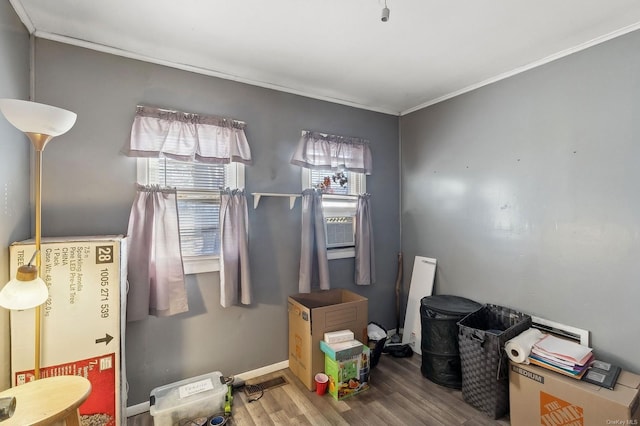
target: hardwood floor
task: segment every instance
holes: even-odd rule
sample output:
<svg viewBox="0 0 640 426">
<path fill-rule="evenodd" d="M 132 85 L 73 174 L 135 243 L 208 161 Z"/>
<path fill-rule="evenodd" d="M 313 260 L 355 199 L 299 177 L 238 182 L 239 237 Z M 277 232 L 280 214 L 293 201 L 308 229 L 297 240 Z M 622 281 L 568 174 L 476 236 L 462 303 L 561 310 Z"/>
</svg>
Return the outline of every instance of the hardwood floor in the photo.
<svg viewBox="0 0 640 426">
<path fill-rule="evenodd" d="M 239 391 L 234 394 L 232 419 L 226 425 L 245 426 L 284 425 L 376 425 L 384 426 L 395 425 L 447 425 L 480 426 L 497 425 L 506 426 L 510 424 L 508 416 L 495 421 L 463 401 L 461 391 L 437 385 L 422 376 L 420 370 L 421 356 L 416 354 L 409 358 L 395 358 L 383 354 L 377 366 L 372 370 L 369 390 L 339 402 L 328 395 L 320 396 L 310 391 L 287 369 L 249 380 L 249 385 L 283 374 L 289 383 L 266 391 L 260 400 L 248 403 L 245 393 Z M 128 419 L 127 426 L 153 426 L 153 419 L 147 412 Z"/>
</svg>

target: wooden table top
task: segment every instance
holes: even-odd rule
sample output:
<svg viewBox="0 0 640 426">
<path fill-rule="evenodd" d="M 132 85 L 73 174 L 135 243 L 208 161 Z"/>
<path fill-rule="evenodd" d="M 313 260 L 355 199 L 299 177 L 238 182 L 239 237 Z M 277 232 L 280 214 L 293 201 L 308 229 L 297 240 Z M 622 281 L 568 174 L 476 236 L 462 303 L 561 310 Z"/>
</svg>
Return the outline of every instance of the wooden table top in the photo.
<svg viewBox="0 0 640 426">
<path fill-rule="evenodd" d="M 0 393 L 0 397 L 16 397 L 16 410 L 12 417 L 2 422 L 1 426 L 20 425 L 44 425 L 61 420 L 76 412 L 77 408 L 87 399 L 91 391 L 91 383 L 86 378 L 79 376 L 55 376 L 34 381 L 8 389 Z"/>
</svg>

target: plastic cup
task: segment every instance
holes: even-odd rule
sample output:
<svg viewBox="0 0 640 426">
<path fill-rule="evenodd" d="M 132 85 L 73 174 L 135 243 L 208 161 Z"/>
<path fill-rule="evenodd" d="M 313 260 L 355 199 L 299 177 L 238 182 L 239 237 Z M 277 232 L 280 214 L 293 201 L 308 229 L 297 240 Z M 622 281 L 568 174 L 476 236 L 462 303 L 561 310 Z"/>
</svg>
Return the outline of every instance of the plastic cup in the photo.
<svg viewBox="0 0 640 426">
<path fill-rule="evenodd" d="M 328 384 L 329 379 L 327 375 L 323 373 L 317 373 L 315 376 L 316 389 L 316 393 L 319 395 L 324 395 L 326 392 Z"/>
</svg>

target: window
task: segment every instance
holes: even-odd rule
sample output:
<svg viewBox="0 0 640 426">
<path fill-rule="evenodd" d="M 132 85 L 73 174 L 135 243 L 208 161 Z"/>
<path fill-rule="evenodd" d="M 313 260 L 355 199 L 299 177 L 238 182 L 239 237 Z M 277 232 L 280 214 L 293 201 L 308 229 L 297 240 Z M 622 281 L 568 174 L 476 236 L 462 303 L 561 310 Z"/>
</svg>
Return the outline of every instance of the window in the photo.
<svg viewBox="0 0 640 426">
<path fill-rule="evenodd" d="M 323 201 L 323 211 L 325 218 L 325 229 L 327 240 L 328 255 L 329 259 L 355 257 L 353 234 L 355 230 L 355 218 L 357 206 L 357 195 L 366 192 L 366 176 L 362 173 L 347 171 L 336 172 L 328 170 L 321 170 L 302 168 L 302 188 L 319 187 L 324 188 Z"/>
<path fill-rule="evenodd" d="M 219 270 L 220 238 L 219 220 L 220 198 L 220 190 L 227 187 L 244 188 L 244 165 L 240 163 L 218 164 L 179 161 L 167 158 L 138 158 L 138 182 L 142 184 L 153 184 L 177 188 L 177 197 L 182 255 L 186 275 Z"/>
</svg>

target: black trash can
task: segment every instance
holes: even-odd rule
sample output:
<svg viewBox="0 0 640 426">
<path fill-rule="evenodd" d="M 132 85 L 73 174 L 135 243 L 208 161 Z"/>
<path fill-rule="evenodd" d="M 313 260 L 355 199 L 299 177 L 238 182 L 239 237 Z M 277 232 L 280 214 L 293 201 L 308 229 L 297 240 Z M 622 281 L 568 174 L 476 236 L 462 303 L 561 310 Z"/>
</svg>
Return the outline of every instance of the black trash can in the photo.
<svg viewBox="0 0 640 426">
<path fill-rule="evenodd" d="M 421 342 L 422 362 L 421 371 L 423 376 L 437 384 L 456 389 L 462 389 L 462 377 L 458 338 L 458 322 L 467 315 L 480 309 L 482 305 L 472 300 L 457 296 L 449 295 L 435 295 L 424 297 L 421 301 L 420 311 L 421 317 Z"/>
</svg>

